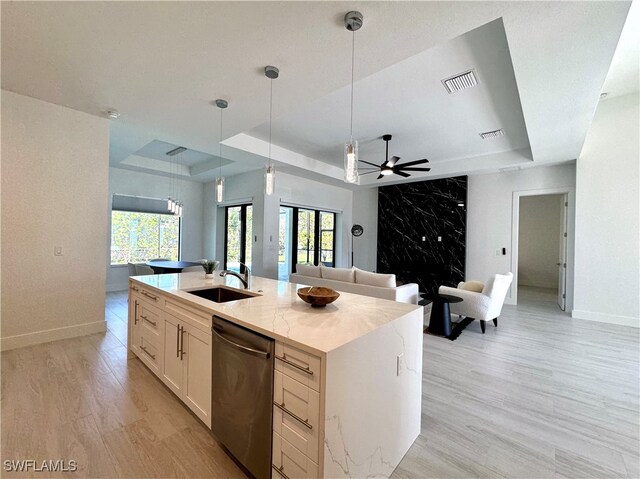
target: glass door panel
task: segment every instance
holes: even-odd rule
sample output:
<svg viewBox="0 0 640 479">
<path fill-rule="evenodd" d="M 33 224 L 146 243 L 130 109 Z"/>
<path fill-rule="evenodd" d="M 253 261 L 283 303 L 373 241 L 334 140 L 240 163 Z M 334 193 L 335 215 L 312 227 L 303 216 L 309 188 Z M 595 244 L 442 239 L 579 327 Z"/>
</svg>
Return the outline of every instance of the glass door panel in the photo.
<svg viewBox="0 0 640 479">
<path fill-rule="evenodd" d="M 297 241 L 297 263 L 306 264 L 306 263 L 315 264 L 315 211 L 310 210 L 298 209 L 298 216 Z"/>
<path fill-rule="evenodd" d="M 252 205 L 247 205 L 246 210 L 244 223 L 245 227 L 245 232 L 244 261 L 241 260 L 251 271 L 252 267 L 252 246 L 253 242 L 252 217 Z"/>
<path fill-rule="evenodd" d="M 278 279 L 282 281 L 288 281 L 289 275 L 292 271 L 292 252 L 291 252 L 293 241 L 293 208 L 289 207 L 280 207 L 279 222 L 279 239 L 278 262 Z"/>
<path fill-rule="evenodd" d="M 335 265 L 334 253 L 335 239 L 335 213 L 319 212 L 320 220 L 320 261 L 322 265 L 331 267 Z"/>
<path fill-rule="evenodd" d="M 226 246 L 225 269 L 239 272 L 240 270 L 241 255 L 242 251 L 241 243 L 242 235 L 242 223 L 241 219 L 242 213 L 242 206 L 226 207 Z"/>
</svg>

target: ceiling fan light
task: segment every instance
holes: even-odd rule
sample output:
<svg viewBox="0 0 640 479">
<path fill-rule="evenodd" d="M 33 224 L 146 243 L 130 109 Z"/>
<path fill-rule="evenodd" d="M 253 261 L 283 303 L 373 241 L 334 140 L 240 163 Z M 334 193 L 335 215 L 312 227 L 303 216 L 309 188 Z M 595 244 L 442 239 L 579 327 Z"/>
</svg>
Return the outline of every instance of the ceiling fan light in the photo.
<svg viewBox="0 0 640 479">
<path fill-rule="evenodd" d="M 355 184 L 359 182 L 358 165 L 358 141 L 351 141 L 345 144 L 344 165 L 344 181 L 347 183 Z"/>
<path fill-rule="evenodd" d="M 384 176 L 388 176 L 393 174 L 393 169 L 391 168 L 382 168 L 380 174 Z"/>
</svg>

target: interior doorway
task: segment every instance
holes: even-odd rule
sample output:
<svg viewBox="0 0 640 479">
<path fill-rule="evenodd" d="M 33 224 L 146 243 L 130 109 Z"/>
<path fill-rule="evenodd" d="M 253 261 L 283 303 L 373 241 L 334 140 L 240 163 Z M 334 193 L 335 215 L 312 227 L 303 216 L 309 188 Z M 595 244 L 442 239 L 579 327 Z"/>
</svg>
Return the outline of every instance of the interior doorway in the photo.
<svg viewBox="0 0 640 479">
<path fill-rule="evenodd" d="M 530 302 L 551 304 L 556 303 L 561 310 L 566 310 L 567 302 L 567 239 L 568 197 L 566 193 L 521 196 L 519 200 L 517 284 L 519 302 Z"/>
</svg>

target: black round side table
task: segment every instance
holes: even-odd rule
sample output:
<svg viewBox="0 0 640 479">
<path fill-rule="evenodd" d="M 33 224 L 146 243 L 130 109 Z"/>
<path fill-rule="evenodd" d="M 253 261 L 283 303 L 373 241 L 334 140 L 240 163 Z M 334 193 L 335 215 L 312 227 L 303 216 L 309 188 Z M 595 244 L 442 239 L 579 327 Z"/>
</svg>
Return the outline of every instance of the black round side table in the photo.
<svg viewBox="0 0 640 479">
<path fill-rule="evenodd" d="M 450 311 L 449 304 L 454 303 L 463 302 L 462 298 L 450 295 L 440 294 L 423 294 L 424 302 L 427 305 L 429 300 L 433 303 L 430 316 L 429 327 L 424 331 L 433 334 L 448 337 L 452 334 Z"/>
</svg>

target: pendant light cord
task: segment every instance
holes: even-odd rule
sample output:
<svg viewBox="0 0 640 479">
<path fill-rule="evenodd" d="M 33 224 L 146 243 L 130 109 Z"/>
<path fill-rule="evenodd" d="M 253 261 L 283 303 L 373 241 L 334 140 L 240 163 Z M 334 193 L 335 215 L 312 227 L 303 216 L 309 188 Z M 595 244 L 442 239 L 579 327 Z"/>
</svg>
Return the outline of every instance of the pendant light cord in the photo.
<svg viewBox="0 0 640 479">
<path fill-rule="evenodd" d="M 221 153 L 222 145 L 223 123 L 223 108 L 220 108 L 220 123 L 219 144 L 219 177 L 221 177 L 222 165 L 222 160 Z"/>
<path fill-rule="evenodd" d="M 351 67 L 352 65 L 351 74 L 351 89 L 350 124 L 350 137 L 352 142 L 353 136 L 353 113 L 354 91 L 354 69 L 355 47 L 355 30 L 352 33 L 352 58 Z"/>
<path fill-rule="evenodd" d="M 270 96 L 269 119 L 269 140 L 268 161 L 268 165 L 270 168 L 271 164 L 271 154 L 272 132 L 272 114 L 273 92 L 273 79 L 270 79 Z"/>
</svg>

